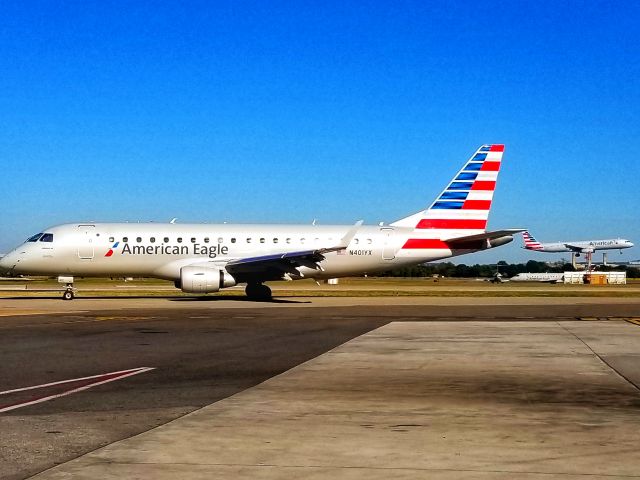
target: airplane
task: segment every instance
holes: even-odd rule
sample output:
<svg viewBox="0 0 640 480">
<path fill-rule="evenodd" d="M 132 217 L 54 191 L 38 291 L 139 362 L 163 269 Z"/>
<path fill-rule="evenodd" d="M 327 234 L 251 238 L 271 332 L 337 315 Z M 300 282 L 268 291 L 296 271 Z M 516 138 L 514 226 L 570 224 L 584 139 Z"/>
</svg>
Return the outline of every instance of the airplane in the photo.
<svg viewBox="0 0 640 480">
<path fill-rule="evenodd" d="M 273 294 L 265 282 L 278 280 L 323 279 L 374 273 L 494 248 L 511 242 L 514 234 L 525 229 L 506 229 L 487 231 L 486 227 L 504 151 L 503 144 L 489 144 L 480 146 L 428 208 L 386 225 L 366 226 L 360 221 L 352 225 L 272 225 L 148 223 L 105 223 L 83 222 L 54 226 L 32 236 L 0 260 L 0 275 L 58 275 L 58 282 L 66 284 L 63 295 L 66 300 L 74 299 L 73 277 L 150 277 L 174 281 L 176 287 L 187 293 L 204 294 L 240 284 L 246 284 L 245 295 L 254 300 L 270 300 Z"/>
<path fill-rule="evenodd" d="M 510 281 L 515 282 L 531 282 L 556 283 L 564 281 L 564 273 L 518 273 L 509 279 Z"/>
<path fill-rule="evenodd" d="M 575 253 L 577 257 L 582 253 L 586 254 L 590 254 L 597 250 L 603 250 L 616 249 L 620 250 L 635 246 L 631 241 L 619 238 L 615 239 L 578 241 L 547 243 L 540 243 L 527 231 L 522 232 L 524 244 L 523 248 L 530 250 L 555 253 L 562 252 L 570 252 Z"/>
</svg>

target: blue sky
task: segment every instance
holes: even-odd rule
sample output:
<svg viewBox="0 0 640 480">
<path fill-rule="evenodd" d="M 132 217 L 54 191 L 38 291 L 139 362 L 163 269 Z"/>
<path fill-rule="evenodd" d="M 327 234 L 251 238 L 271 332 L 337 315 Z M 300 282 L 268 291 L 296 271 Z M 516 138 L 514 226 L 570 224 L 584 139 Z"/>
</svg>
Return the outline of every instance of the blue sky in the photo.
<svg viewBox="0 0 640 480">
<path fill-rule="evenodd" d="M 3 2 L 0 29 L 0 157 L 3 167 L 0 252 L 5 252 L 45 226 L 72 221 L 146 221 L 217 222 L 340 223 L 392 221 L 426 206 L 480 143 L 506 143 L 505 160 L 489 224 L 490 228 L 527 226 L 540 241 L 625 237 L 640 243 L 638 180 L 640 176 L 640 59 L 638 47 L 639 2 L 560 1 L 450 2 L 49 2 Z M 518 238 L 511 246 L 459 259 L 467 263 L 557 258 L 523 252 Z M 637 247 L 616 258 L 640 258 Z"/>
</svg>

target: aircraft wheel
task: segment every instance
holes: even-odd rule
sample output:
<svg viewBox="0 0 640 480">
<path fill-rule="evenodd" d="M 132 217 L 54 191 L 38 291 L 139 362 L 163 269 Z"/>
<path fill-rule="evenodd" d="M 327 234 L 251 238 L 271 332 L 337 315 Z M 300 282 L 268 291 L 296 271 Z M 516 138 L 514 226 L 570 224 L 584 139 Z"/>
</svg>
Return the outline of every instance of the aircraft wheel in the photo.
<svg viewBox="0 0 640 480">
<path fill-rule="evenodd" d="M 272 296 L 271 289 L 267 286 L 263 284 L 247 284 L 245 291 L 247 297 L 253 300 L 258 300 L 262 301 L 267 300 L 271 300 Z"/>
<path fill-rule="evenodd" d="M 272 292 L 270 288 L 266 285 L 262 284 L 260 286 L 260 295 L 259 295 L 261 300 L 271 300 L 272 298 Z"/>
<path fill-rule="evenodd" d="M 250 298 L 255 298 L 259 284 L 247 284 L 245 291 L 246 296 Z"/>
<path fill-rule="evenodd" d="M 66 290 L 63 294 L 62 298 L 64 299 L 62 300 L 72 300 L 74 297 L 74 292 L 71 290 Z"/>
</svg>

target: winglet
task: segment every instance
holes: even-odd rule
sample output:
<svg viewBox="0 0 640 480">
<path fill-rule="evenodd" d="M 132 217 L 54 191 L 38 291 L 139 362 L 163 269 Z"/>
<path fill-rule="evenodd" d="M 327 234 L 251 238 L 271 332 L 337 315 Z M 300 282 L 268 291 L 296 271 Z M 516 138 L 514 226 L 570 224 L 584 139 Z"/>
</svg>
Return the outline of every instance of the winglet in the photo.
<svg viewBox="0 0 640 480">
<path fill-rule="evenodd" d="M 360 220 L 355 223 L 347 233 L 342 238 L 340 242 L 341 246 L 344 248 L 348 247 L 348 246 L 351 242 L 355 236 L 359 228 L 363 223 L 363 220 Z"/>
<path fill-rule="evenodd" d="M 323 248 L 316 250 L 317 253 L 321 254 L 334 251 L 338 251 L 346 249 L 349 245 L 357 233 L 358 230 L 363 223 L 363 220 L 360 220 L 354 224 L 341 239 L 338 245 L 333 247 L 327 248 Z"/>
</svg>

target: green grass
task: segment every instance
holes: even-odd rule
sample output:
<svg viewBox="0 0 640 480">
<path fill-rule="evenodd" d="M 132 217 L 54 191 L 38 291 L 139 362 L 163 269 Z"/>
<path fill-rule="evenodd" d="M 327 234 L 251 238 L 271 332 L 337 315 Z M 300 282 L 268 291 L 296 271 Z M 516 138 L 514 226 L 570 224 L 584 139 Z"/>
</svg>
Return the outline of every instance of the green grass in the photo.
<svg viewBox="0 0 640 480">
<path fill-rule="evenodd" d="M 554 285 L 535 283 L 505 283 L 496 285 L 471 279 L 457 279 L 405 278 L 341 278 L 339 285 L 325 285 L 317 286 L 313 280 L 305 280 L 294 282 L 270 282 L 275 297 L 485 297 L 623 297 L 627 298 L 640 297 L 640 282 L 632 281 L 627 285 L 598 286 L 594 285 Z M 127 282 L 102 278 L 78 279 L 75 284 L 79 296 L 106 297 L 192 297 L 192 294 L 185 294 L 174 288 L 172 282 L 153 279 L 143 279 Z M 0 298 L 15 297 L 49 297 L 58 296 L 64 286 L 54 280 L 44 279 L 38 279 L 29 281 L 0 281 L 0 287 L 22 286 L 27 285 L 28 290 L 10 291 L 0 291 Z M 239 288 L 226 289 L 211 296 L 244 296 L 244 290 Z M 37 292 L 38 288 L 51 290 L 46 292 Z"/>
</svg>

